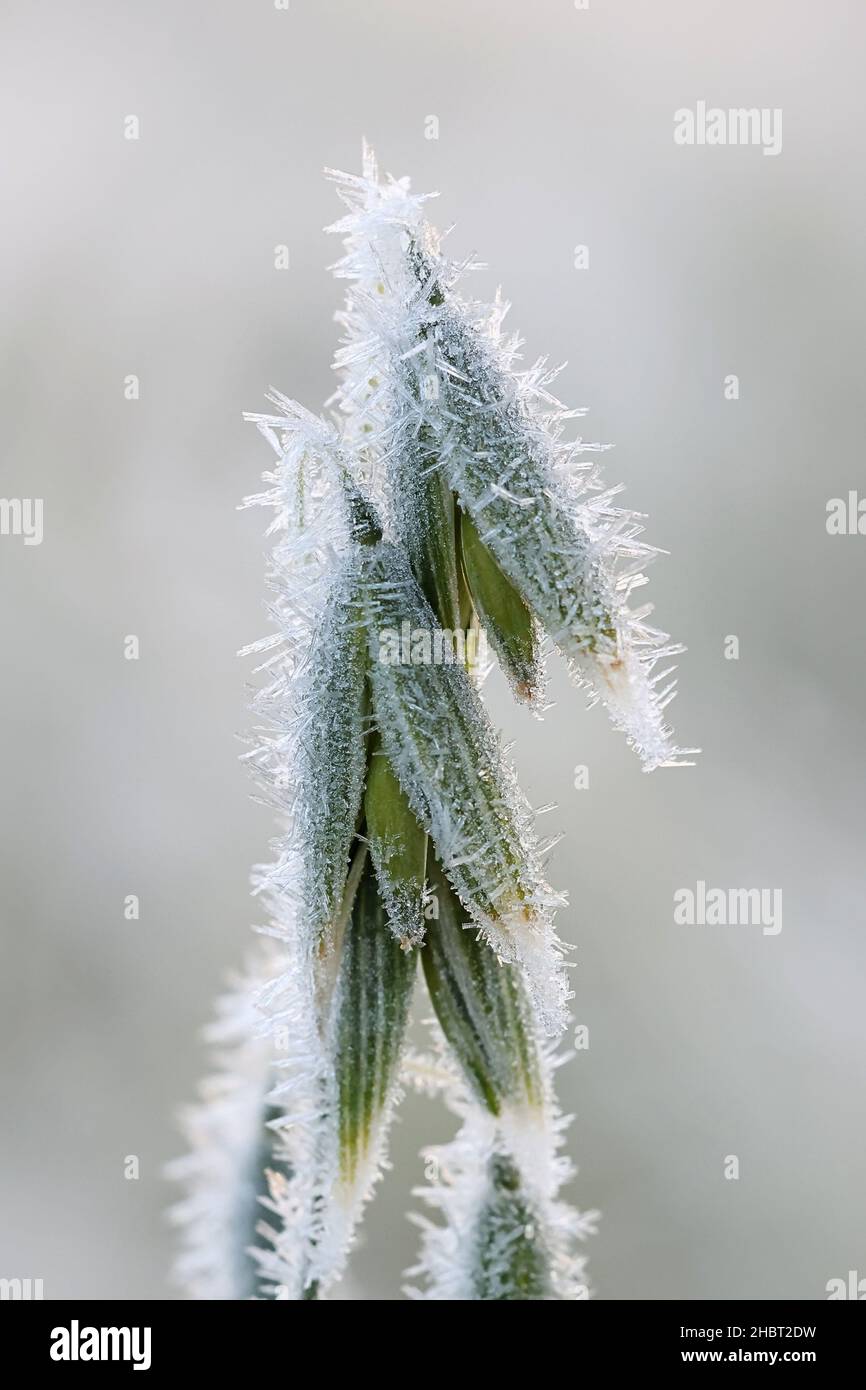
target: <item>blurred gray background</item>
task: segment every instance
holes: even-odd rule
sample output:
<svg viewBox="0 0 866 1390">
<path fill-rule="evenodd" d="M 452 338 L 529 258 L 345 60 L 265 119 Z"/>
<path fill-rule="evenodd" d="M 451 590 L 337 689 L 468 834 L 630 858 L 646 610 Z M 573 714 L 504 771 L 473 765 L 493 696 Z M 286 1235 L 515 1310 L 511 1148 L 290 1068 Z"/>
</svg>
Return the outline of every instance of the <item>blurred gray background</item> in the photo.
<svg viewBox="0 0 866 1390">
<path fill-rule="evenodd" d="M 0 1275 L 44 1278 L 45 1297 L 173 1298 L 163 1162 L 181 1149 L 173 1116 L 206 1065 L 197 1035 L 224 974 L 249 947 L 248 871 L 273 831 L 237 760 L 251 669 L 234 652 L 264 632 L 262 513 L 234 510 L 270 462 L 267 446 L 241 417 L 272 383 L 316 410 L 331 390 L 336 243 L 320 230 L 340 212 L 321 167 L 357 168 L 364 134 L 387 169 L 441 192 L 434 219 L 457 224 L 449 247 L 487 261 L 474 287 L 487 295 L 501 282 L 532 356 L 568 359 L 560 394 L 591 409 L 584 433 L 615 444 L 606 471 L 651 518 L 647 538 L 672 552 L 651 571 L 658 622 L 689 644 L 673 714 L 681 739 L 706 749 L 697 769 L 644 776 L 621 738 L 553 671 L 555 706 L 541 723 L 514 709 L 497 674 L 487 690 L 531 799 L 560 805 L 544 824 L 565 831 L 550 872 L 572 901 L 559 926 L 575 947 L 575 1019 L 589 1027 L 591 1047 L 560 1075 L 580 1205 L 604 1209 L 589 1268 L 599 1298 L 824 1298 L 827 1279 L 866 1269 L 863 738 L 865 537 L 826 534 L 826 500 L 863 485 L 864 8 L 853 0 L 593 0 L 585 12 L 568 0 L 293 1 L 284 13 L 267 0 L 99 0 L 85 7 L 7 0 L 2 13 L 2 496 L 44 498 L 44 543 L 2 536 L 2 1094 Z M 423 1142 L 447 1136 L 452 1122 L 435 1104 L 408 1099 L 394 1134 L 395 1169 L 377 1195 L 353 1267 L 353 1297 L 393 1299 L 416 1242 L 404 1214 Z M 696 104 L 783 108 L 783 149 L 678 147 L 672 139 L 674 110 Z M 784 928 L 675 926 L 672 893 L 696 883 L 783 889 Z M 124 920 L 125 895 L 140 895 L 140 921 Z M 275 245 L 289 245 L 290 270 L 274 270 Z M 574 790 L 574 765 L 589 766 L 590 789 Z M 140 660 L 124 660 L 125 635 L 139 636 Z M 740 1181 L 724 1180 L 725 1156 L 739 1156 Z M 724 399 L 724 377 L 739 375 L 740 400 Z M 128 1154 L 140 1156 L 141 1179 L 124 1180 Z M 124 399 L 127 375 L 140 377 L 140 400 Z M 589 246 L 589 269 L 574 269 L 575 245 Z M 124 139 L 126 116 L 139 117 L 140 139 Z M 739 637 L 740 660 L 724 659 L 727 636 Z"/>
</svg>

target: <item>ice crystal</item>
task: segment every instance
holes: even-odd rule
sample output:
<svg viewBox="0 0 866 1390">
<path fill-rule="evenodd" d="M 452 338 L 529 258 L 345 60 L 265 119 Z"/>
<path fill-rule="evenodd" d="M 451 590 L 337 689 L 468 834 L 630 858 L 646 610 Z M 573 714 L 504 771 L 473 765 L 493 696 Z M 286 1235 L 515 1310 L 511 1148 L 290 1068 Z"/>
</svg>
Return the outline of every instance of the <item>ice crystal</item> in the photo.
<svg viewBox="0 0 866 1390">
<path fill-rule="evenodd" d="M 375 866 L 376 876 L 390 927 L 399 942 L 407 949 L 421 943 L 424 933 L 425 890 L 428 853 L 427 836 L 411 807 L 379 739 L 370 759 L 365 800 L 366 834 Z"/>
<path fill-rule="evenodd" d="M 555 375 L 542 360 L 527 371 L 516 371 L 518 340 L 502 338 L 503 302 L 488 307 L 459 295 L 456 287 L 465 269 L 442 256 L 439 236 L 423 215 L 426 198 L 412 195 L 407 180 L 380 180 L 374 159 L 368 151 L 362 176 L 332 175 L 350 212 L 330 229 L 344 237 L 345 254 L 335 271 L 352 282 L 343 314 L 344 342 L 334 363 L 342 376 L 336 399 L 347 419 L 347 435 L 360 442 L 368 473 L 393 500 L 393 524 L 405 535 L 410 554 L 420 552 L 426 512 L 418 504 L 419 477 L 428 494 L 444 485 L 471 517 L 482 541 L 566 659 L 576 681 L 603 702 L 648 769 L 679 764 L 692 749 L 678 749 L 663 714 L 675 692 L 671 666 L 656 668 L 684 650 L 647 622 L 652 607 L 629 608 L 630 594 L 646 580 L 641 570 L 657 552 L 639 538 L 643 529 L 638 514 L 614 505 L 618 488 L 605 486 L 593 456 L 599 447 L 565 437 L 565 423 L 582 412 L 568 411 L 549 391 Z"/>
<path fill-rule="evenodd" d="M 416 963 L 405 958 L 387 923 L 363 848 L 357 849 L 368 751 L 367 638 L 360 607 L 362 550 L 377 533 L 377 519 L 348 476 L 339 442 L 330 426 L 274 393 L 278 414 L 253 417 L 279 455 L 266 492 L 248 500 L 274 508 L 270 614 L 277 634 L 247 650 L 264 653 L 264 680 L 254 706 L 262 721 L 249 760 L 282 820 L 276 861 L 256 871 L 255 888 L 271 914 L 269 933 L 284 945 L 278 966 L 260 992 L 269 1047 L 272 1155 L 261 1194 L 255 1258 L 263 1297 L 298 1299 L 323 1297 L 341 1274 L 357 1220 L 384 1162 L 389 1121 L 397 1093 L 398 1064 Z"/>
<path fill-rule="evenodd" d="M 467 913 L 434 862 L 430 876 L 441 905 L 438 923 L 431 927 L 422 957 L 429 994 L 437 1015 L 433 1028 L 439 1059 L 431 1064 L 412 1055 L 406 1073 L 424 1090 L 439 1090 L 463 1124 L 452 1143 L 425 1151 L 432 1184 L 419 1192 L 445 1218 L 438 1223 L 418 1217 L 422 1232 L 421 1259 L 409 1276 L 423 1276 L 422 1289 L 411 1289 L 412 1297 L 490 1301 L 573 1299 L 586 1296 L 583 1259 L 575 1244 L 592 1229 L 594 1212 L 582 1217 L 562 1200 L 560 1189 L 573 1175 L 572 1165 L 560 1150 L 566 1124 L 556 1106 L 552 1078 L 556 1061 L 549 1042 L 540 1037 L 536 1019 L 521 989 L 521 973 L 510 966 L 497 966 L 484 946 L 465 931 Z"/>
<path fill-rule="evenodd" d="M 416 960 L 404 954 L 387 926 L 365 850 L 357 854 L 349 878 L 345 906 L 326 952 L 298 954 L 299 933 L 287 941 L 288 957 L 282 973 L 271 981 L 264 996 L 273 1032 L 284 1039 L 282 1055 L 277 1049 L 276 1083 L 269 1097 L 282 1115 L 274 1124 L 283 1168 L 271 1175 L 268 1207 L 277 1220 L 262 1228 L 266 1247 L 256 1251 L 265 1297 L 294 1300 L 324 1297 L 343 1272 L 357 1223 L 385 1163 L 389 1123 L 399 1094 L 399 1064 Z"/>
<path fill-rule="evenodd" d="M 284 409 L 282 416 L 252 416 L 281 456 L 274 473 L 265 476 L 274 486 L 247 501 L 272 506 L 276 514 L 270 530 L 278 535 L 268 576 L 273 595 L 269 610 L 277 633 L 246 650 L 267 652 L 263 668 L 270 677 L 257 694 L 255 708 L 266 720 L 251 757 L 276 806 L 287 818 L 282 857 L 271 874 L 286 895 L 296 899 L 306 929 L 315 937 L 326 932 L 343 896 L 350 848 L 362 799 L 365 765 L 365 644 L 360 621 L 355 529 L 357 525 L 344 485 L 344 468 L 335 438 L 326 425 L 290 402 L 275 396 Z M 285 872 L 287 860 L 300 856 L 301 871 Z"/>
<path fill-rule="evenodd" d="M 368 150 L 361 175 L 331 174 L 349 211 L 335 226 L 346 248 L 335 270 L 347 283 L 333 423 L 272 391 L 272 413 L 251 416 L 277 455 L 262 492 L 246 500 L 273 509 L 268 573 L 270 634 L 245 650 L 261 658 L 249 762 L 280 821 L 273 862 L 255 870 L 254 889 L 269 916 L 265 954 L 223 1005 L 217 1035 L 230 1051 L 185 1122 L 192 1150 L 175 1170 L 188 1187 L 176 1214 L 185 1232 L 180 1274 L 195 1297 L 325 1298 L 342 1275 L 363 1210 L 386 1164 L 388 1133 L 404 1074 L 445 1098 L 461 1123 L 456 1139 L 428 1155 L 436 1173 L 423 1196 L 441 1219 L 422 1218 L 422 1247 L 412 1297 L 482 1301 L 573 1300 L 587 1295 L 579 1242 L 594 1223 L 568 1206 L 560 1190 L 572 1175 L 553 1089 L 553 1042 L 566 1021 L 568 992 L 553 917 L 562 900 L 549 885 L 532 815 L 479 695 L 481 668 L 465 639 L 483 627 L 517 698 L 540 707 L 547 645 L 561 649 L 577 682 L 602 701 L 649 769 L 684 761 L 663 716 L 674 689 L 655 668 L 681 650 L 628 605 L 653 550 L 642 541 L 637 515 L 616 506 L 593 458 L 596 447 L 565 437 L 570 413 L 552 396 L 546 364 L 516 370 L 517 342 L 501 335 L 505 305 L 481 306 L 459 290 L 464 266 L 448 261 L 408 180 L 381 180 Z M 435 1016 L 436 1058 L 406 1054 L 404 1033 L 419 972 Z"/>
<path fill-rule="evenodd" d="M 495 1116 L 459 1084 L 446 1090 L 449 1106 L 462 1120 L 460 1131 L 449 1144 L 428 1147 L 424 1153 L 432 1181 L 416 1192 L 440 1219 L 416 1216 L 421 1232 L 420 1261 L 407 1272 L 410 1279 L 422 1281 L 406 1288 L 411 1297 L 439 1301 L 571 1301 L 589 1297 L 581 1240 L 594 1233 L 598 1213 L 580 1213 L 561 1198 L 561 1188 L 575 1176 L 572 1163 L 561 1151 L 563 1132 L 569 1122 L 560 1115 L 553 1099 L 551 1073 L 554 1059 L 543 1049 L 540 1055 L 544 1092 L 542 1103 L 509 1106 Z"/>
<path fill-rule="evenodd" d="M 430 884 L 438 905 L 438 920 L 430 925 L 422 957 L 425 980 L 441 1033 L 471 1093 L 494 1115 L 517 1103 L 540 1104 L 543 1090 L 537 1038 L 537 1023 L 522 986 L 523 976 L 515 967 L 502 964 L 491 950 L 469 929 L 473 923 L 435 858 L 430 865 Z"/>
<path fill-rule="evenodd" d="M 407 620 L 413 629 L 430 632 L 438 625 L 401 551 L 384 543 L 368 553 L 364 570 L 366 624 L 371 641 L 370 670 L 374 714 L 386 751 L 415 814 L 431 836 L 445 870 L 487 940 L 502 960 L 521 963 L 545 1026 L 555 1032 L 563 1025 L 566 994 L 558 944 L 552 927 L 552 913 L 558 901 L 543 877 L 533 836 L 530 811 L 503 756 L 475 689 L 460 664 L 393 663 L 378 659 L 377 634 L 399 628 Z"/>
<path fill-rule="evenodd" d="M 171 1218 L 182 1230 L 183 1246 L 176 1265 L 177 1279 L 198 1299 L 237 1300 L 255 1296 L 258 1287 L 255 1252 L 263 1243 L 259 1229 L 264 1213 L 261 1200 L 268 1195 L 266 1170 L 278 1171 L 279 1160 L 272 1151 L 270 1124 L 280 1113 L 270 1096 L 274 1081 L 273 1052 L 257 1002 L 263 986 L 276 967 L 275 953 L 268 953 L 232 982 L 232 987 L 216 1001 L 217 1020 L 205 1030 L 205 1039 L 215 1052 L 216 1071 L 201 1084 L 199 1102 L 181 1113 L 182 1128 L 190 1146 L 189 1154 L 169 1165 L 169 1175 L 183 1183 L 187 1195 L 171 1209 Z"/>
</svg>

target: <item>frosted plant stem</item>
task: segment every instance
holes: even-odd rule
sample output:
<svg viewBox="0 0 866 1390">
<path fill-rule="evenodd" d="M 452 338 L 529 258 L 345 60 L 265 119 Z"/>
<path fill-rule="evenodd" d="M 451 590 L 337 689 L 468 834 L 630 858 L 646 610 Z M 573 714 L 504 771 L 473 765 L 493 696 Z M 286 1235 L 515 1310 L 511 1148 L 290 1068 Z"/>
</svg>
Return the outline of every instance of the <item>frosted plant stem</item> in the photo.
<svg viewBox="0 0 866 1390">
<path fill-rule="evenodd" d="M 174 1213 L 184 1231 L 179 1273 L 192 1296 L 310 1301 L 327 1298 L 343 1274 L 365 1208 L 387 1164 L 387 1138 L 405 1074 L 440 1092 L 460 1123 L 452 1143 L 429 1150 L 420 1254 L 408 1296 L 438 1301 L 574 1301 L 588 1295 L 580 1243 L 594 1228 L 595 1213 L 580 1215 L 562 1196 L 575 1171 L 562 1147 L 566 1124 L 554 1096 L 555 1040 L 567 1025 L 569 993 L 553 917 L 565 901 L 550 885 L 531 810 L 480 697 L 485 665 L 467 638 L 486 635 L 516 698 L 541 713 L 547 654 L 558 648 L 577 684 L 604 705 L 648 771 L 686 762 L 664 713 L 675 692 L 667 660 L 683 650 L 647 622 L 651 606 L 630 606 L 654 550 L 642 540 L 639 515 L 619 507 L 594 458 L 601 447 L 565 435 L 574 417 L 549 391 L 555 375 L 542 359 L 527 371 L 516 370 L 518 340 L 502 338 L 503 302 L 483 306 L 461 292 L 466 265 L 449 261 L 408 180 L 383 179 L 366 147 L 361 175 L 330 174 L 348 211 L 335 226 L 345 246 L 334 272 L 348 283 L 337 355 L 336 421 L 325 420 L 272 389 L 269 413 L 250 416 L 276 455 L 261 492 L 244 503 L 269 508 L 268 635 L 245 650 L 258 659 L 254 729 L 246 759 L 278 821 L 273 861 L 254 870 L 253 891 L 266 910 L 265 945 L 250 977 L 223 1003 L 219 1038 L 228 1049 L 185 1124 L 192 1152 L 174 1168 L 188 1192 Z M 405 1037 L 419 964 L 433 1015 L 434 1060 L 407 1053 Z"/>
</svg>

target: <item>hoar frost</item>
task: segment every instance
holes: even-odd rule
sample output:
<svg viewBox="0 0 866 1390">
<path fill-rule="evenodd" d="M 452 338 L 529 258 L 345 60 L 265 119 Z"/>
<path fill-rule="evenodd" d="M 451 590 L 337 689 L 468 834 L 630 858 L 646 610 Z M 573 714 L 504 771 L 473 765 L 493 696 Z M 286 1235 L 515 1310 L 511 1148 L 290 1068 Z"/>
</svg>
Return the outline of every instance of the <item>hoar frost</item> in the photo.
<svg viewBox="0 0 866 1390">
<path fill-rule="evenodd" d="M 646 581 L 641 569 L 657 552 L 638 538 L 643 530 L 637 514 L 612 505 L 619 488 L 606 488 L 591 455 L 599 446 L 564 439 L 564 426 L 573 416 L 548 390 L 556 374 L 541 361 L 525 373 L 514 370 L 520 340 L 502 338 L 503 302 L 488 306 L 459 297 L 456 288 L 464 268 L 442 257 L 439 238 L 424 216 L 425 197 L 412 195 L 406 180 L 379 182 L 373 155 L 366 154 L 364 176 L 332 175 L 350 212 L 331 229 L 345 238 L 346 254 L 335 271 L 352 282 L 342 323 L 345 341 L 335 360 L 342 379 L 336 398 L 380 491 L 401 496 L 411 485 L 400 482 L 405 469 L 415 476 L 419 466 L 443 477 L 501 567 L 564 656 L 575 679 L 606 706 L 615 726 L 623 730 L 648 769 L 679 764 L 694 750 L 677 748 L 663 715 L 675 692 L 671 667 L 655 668 L 684 649 L 646 622 L 652 607 L 629 608 L 630 595 Z M 404 524 L 410 547 L 425 518 L 416 510 Z"/>
<path fill-rule="evenodd" d="M 186 1235 L 179 1271 L 194 1297 L 310 1300 L 325 1298 L 344 1272 L 360 1218 L 387 1162 L 388 1131 L 405 1079 L 442 1095 L 461 1125 L 453 1142 L 428 1152 L 420 1255 L 408 1293 L 429 1300 L 572 1301 L 588 1296 L 581 1242 L 594 1226 L 562 1197 L 573 1175 L 552 1083 L 569 995 L 553 919 L 563 900 L 550 885 L 530 810 L 481 701 L 477 637 L 486 635 L 517 700 L 542 709 L 545 652 L 558 647 L 577 683 L 602 702 L 649 770 L 686 761 L 664 718 L 674 691 L 669 660 L 681 651 L 630 600 L 652 555 L 636 515 L 615 505 L 618 489 L 603 485 L 592 445 L 565 437 L 570 413 L 550 393 L 554 373 L 542 362 L 518 372 L 516 339 L 502 337 L 503 301 L 485 307 L 462 293 L 463 266 L 447 259 L 408 180 L 382 179 L 366 149 L 362 175 L 331 174 L 349 212 L 332 228 L 345 242 L 335 273 L 347 283 L 332 421 L 321 418 L 274 391 L 271 413 L 251 416 L 277 456 L 254 503 L 273 509 L 268 572 L 270 635 L 246 649 L 260 658 L 255 732 L 246 757 L 280 822 L 275 859 L 255 870 L 254 890 L 269 917 L 256 967 L 224 1002 L 219 1071 L 185 1121 L 192 1153 L 175 1168 L 188 1190 L 176 1213 Z M 408 1017 L 419 974 L 433 1015 L 434 1056 L 422 1058 L 404 1046 Z M 449 661 L 380 659 L 386 634 L 424 635 L 432 652 L 449 638 Z"/>
</svg>

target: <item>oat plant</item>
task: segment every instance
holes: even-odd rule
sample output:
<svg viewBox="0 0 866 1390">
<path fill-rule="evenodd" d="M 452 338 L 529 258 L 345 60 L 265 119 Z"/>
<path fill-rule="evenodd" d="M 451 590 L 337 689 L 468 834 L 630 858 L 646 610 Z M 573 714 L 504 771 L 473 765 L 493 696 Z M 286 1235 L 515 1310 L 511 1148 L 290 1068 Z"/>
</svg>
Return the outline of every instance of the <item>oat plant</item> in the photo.
<svg viewBox="0 0 866 1390">
<path fill-rule="evenodd" d="M 604 705 L 647 769 L 684 764 L 664 715 L 674 691 L 670 661 L 680 650 L 631 602 L 651 555 L 636 514 L 621 508 L 599 474 L 598 447 L 568 436 L 569 412 L 550 394 L 554 373 L 543 363 L 517 370 L 518 341 L 502 335 L 505 304 L 481 305 L 462 292 L 468 264 L 450 261 L 407 180 L 382 179 L 366 149 L 362 175 L 330 174 L 348 212 L 332 229 L 344 240 L 335 274 L 347 283 L 335 394 L 323 419 L 274 391 L 269 414 L 251 416 L 277 456 L 263 493 L 247 500 L 273 509 L 269 576 L 271 634 L 249 649 L 260 657 L 256 731 L 247 756 L 280 821 L 275 858 L 254 876 L 267 916 L 260 953 L 223 1001 L 211 1037 L 219 1052 L 216 1072 L 184 1119 L 191 1152 L 174 1167 L 187 1192 L 174 1212 L 184 1232 L 179 1272 L 194 1298 L 325 1298 L 342 1275 L 362 1213 L 386 1164 L 389 1124 L 405 1084 L 442 1096 L 459 1121 L 456 1139 L 426 1152 L 418 1260 L 408 1275 L 407 1296 L 435 1300 L 574 1300 L 589 1292 L 582 1247 L 596 1214 L 579 1214 L 560 1194 L 573 1175 L 552 1083 L 570 995 L 553 917 L 563 901 L 549 884 L 532 814 L 481 700 L 486 639 L 520 703 L 543 710 L 545 658 L 561 652 L 577 685 Z M 412 997 L 424 989 L 432 1034 L 427 1054 L 405 1046 Z"/>
</svg>

